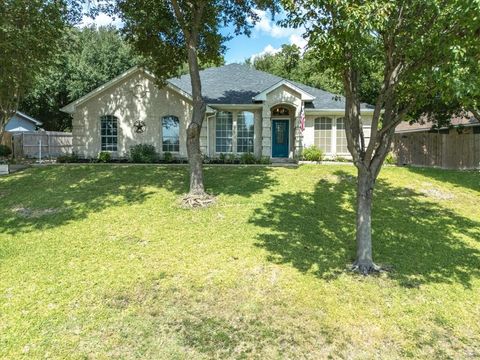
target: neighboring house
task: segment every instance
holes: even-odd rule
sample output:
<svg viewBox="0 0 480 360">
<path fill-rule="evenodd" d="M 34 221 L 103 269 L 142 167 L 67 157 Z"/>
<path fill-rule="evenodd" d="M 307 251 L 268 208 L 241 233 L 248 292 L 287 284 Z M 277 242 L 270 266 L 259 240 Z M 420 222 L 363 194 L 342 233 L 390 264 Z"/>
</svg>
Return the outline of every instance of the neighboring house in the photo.
<svg viewBox="0 0 480 360">
<path fill-rule="evenodd" d="M 430 166 L 445 168 L 460 169 L 469 169 L 480 168 L 480 122 L 470 113 L 463 116 L 457 116 L 452 118 L 449 127 L 436 128 L 432 122 L 421 122 L 410 124 L 407 122 L 402 123 L 397 127 L 394 142 L 394 151 L 396 155 L 398 164 L 405 165 Z"/>
<path fill-rule="evenodd" d="M 208 105 L 206 116 L 201 132 L 201 149 L 209 158 L 228 153 L 239 154 L 249 152 L 259 156 L 294 159 L 299 156 L 302 148 L 314 144 L 321 148 L 327 156 L 349 156 L 343 122 L 345 101 L 343 97 L 318 89 L 294 82 L 238 64 L 233 64 L 201 71 L 202 93 Z M 72 115 L 73 149 L 79 156 L 87 158 L 97 157 L 99 151 L 110 151 L 114 157 L 124 157 L 132 145 L 142 143 L 153 144 L 159 153 L 170 152 L 177 157 L 186 157 L 186 127 L 192 116 L 191 84 L 189 75 L 169 79 L 163 88 L 157 87 L 155 77 L 143 69 L 133 68 L 60 110 Z M 362 103 L 361 110 L 366 138 L 369 141 L 371 119 L 373 111 L 371 106 Z M 303 107 L 305 112 L 305 131 L 299 131 Z"/>
<path fill-rule="evenodd" d="M 13 117 L 6 123 L 5 127 L 5 131 L 12 133 L 25 132 L 30 132 L 37 131 L 42 124 L 43 123 L 21 112 L 17 111 Z"/>
</svg>

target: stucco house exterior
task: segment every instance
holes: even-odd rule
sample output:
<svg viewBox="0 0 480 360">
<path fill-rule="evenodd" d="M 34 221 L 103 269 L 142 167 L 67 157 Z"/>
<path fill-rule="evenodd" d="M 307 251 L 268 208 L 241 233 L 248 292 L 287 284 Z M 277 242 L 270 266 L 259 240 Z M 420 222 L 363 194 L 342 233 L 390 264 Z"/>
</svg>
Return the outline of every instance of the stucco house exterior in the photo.
<svg viewBox="0 0 480 360">
<path fill-rule="evenodd" d="M 208 106 L 201 133 L 201 147 L 204 154 L 210 157 L 231 153 L 239 155 L 246 152 L 279 159 L 295 159 L 300 155 L 303 148 L 314 144 L 323 150 L 327 157 L 341 156 L 348 157 L 343 121 L 345 102 L 344 97 L 288 80 L 238 64 L 231 64 L 201 71 L 202 92 Z M 133 68 L 81 98 L 60 109 L 72 115 L 73 151 L 81 157 L 94 159 L 100 151 L 110 151 L 113 157 L 124 157 L 133 145 L 141 143 L 154 145 L 160 154 L 169 152 L 178 157 L 186 157 L 186 128 L 191 118 L 191 87 L 189 75 L 169 79 L 163 87 L 159 88 L 154 76 L 142 68 Z M 361 110 L 365 134 L 368 142 L 373 108 L 362 103 Z M 301 132 L 300 125 L 303 110 L 305 115 L 305 129 Z"/>
<path fill-rule="evenodd" d="M 5 127 L 5 131 L 12 133 L 26 132 L 30 132 L 37 131 L 42 124 L 43 123 L 19 111 L 17 111 L 13 117 L 6 123 Z"/>
</svg>

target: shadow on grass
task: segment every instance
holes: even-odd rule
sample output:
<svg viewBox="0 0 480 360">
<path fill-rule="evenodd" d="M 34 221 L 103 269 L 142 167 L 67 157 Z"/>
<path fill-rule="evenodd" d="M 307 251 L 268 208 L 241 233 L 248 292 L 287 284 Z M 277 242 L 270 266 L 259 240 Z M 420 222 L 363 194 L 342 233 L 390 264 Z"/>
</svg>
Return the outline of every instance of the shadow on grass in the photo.
<svg viewBox="0 0 480 360">
<path fill-rule="evenodd" d="M 189 175 L 187 166 L 85 166 L 48 167 L 36 168 L 0 180 L 0 233 L 15 234 L 21 232 L 52 228 L 74 220 L 85 218 L 89 213 L 98 212 L 110 207 L 142 203 L 160 189 L 164 189 L 174 196 L 180 196 L 188 191 Z M 267 167 L 213 167 L 205 169 L 205 179 L 207 190 L 215 194 L 237 195 L 248 197 L 260 192 L 275 184 L 276 180 L 269 175 L 271 169 Z"/>
<path fill-rule="evenodd" d="M 374 196 L 373 224 L 374 258 L 380 263 L 394 266 L 390 276 L 406 287 L 416 287 L 424 283 L 435 282 L 457 282 L 466 287 L 470 286 L 472 277 L 480 277 L 480 252 L 474 245 L 480 238 L 480 222 L 465 218 L 430 201 L 423 195 L 410 190 L 393 187 L 384 181 L 378 180 Z M 269 261 L 290 264 L 302 272 L 308 272 L 324 279 L 331 279 L 343 272 L 354 259 L 355 253 L 355 215 L 354 211 L 356 178 L 343 171 L 337 171 L 331 178 L 319 181 L 313 192 L 305 192 L 285 193 L 274 196 L 273 200 L 257 210 L 251 219 L 252 223 L 266 230 L 259 235 L 257 245 L 269 251 Z"/>
<path fill-rule="evenodd" d="M 442 182 L 446 182 L 456 186 L 474 190 L 480 193 L 480 170 L 459 171 L 461 170 L 448 170 L 435 168 L 415 167 L 407 167 L 410 172 L 424 176 L 429 177 L 435 180 Z"/>
</svg>

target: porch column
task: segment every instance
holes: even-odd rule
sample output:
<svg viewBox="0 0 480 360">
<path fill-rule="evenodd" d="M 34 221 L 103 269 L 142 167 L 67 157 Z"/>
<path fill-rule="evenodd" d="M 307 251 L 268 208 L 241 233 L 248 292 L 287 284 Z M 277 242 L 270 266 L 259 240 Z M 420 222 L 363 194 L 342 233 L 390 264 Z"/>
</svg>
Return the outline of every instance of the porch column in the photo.
<svg viewBox="0 0 480 360">
<path fill-rule="evenodd" d="M 262 156 L 272 157 L 271 156 L 271 117 L 269 116 L 263 116 L 262 123 Z"/>
<path fill-rule="evenodd" d="M 295 126 L 294 130 L 295 132 L 294 153 L 294 159 L 298 159 L 301 154 L 303 146 L 303 134 L 300 128 L 300 120 L 301 116 L 296 116 L 295 119 Z"/>
</svg>

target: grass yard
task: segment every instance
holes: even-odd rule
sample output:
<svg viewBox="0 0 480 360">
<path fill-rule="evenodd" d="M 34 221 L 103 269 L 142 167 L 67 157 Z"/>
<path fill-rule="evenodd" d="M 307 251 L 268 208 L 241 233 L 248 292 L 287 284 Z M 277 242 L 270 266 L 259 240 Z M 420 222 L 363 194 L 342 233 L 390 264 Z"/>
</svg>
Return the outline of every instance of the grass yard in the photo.
<svg viewBox="0 0 480 360">
<path fill-rule="evenodd" d="M 480 173 L 390 167 L 383 169 L 374 196 L 374 254 L 376 262 L 393 267 L 391 272 L 365 278 L 344 270 L 354 257 L 354 168 L 349 166 L 302 166 L 298 168 L 247 167 L 212 167 L 206 169 L 206 186 L 219 197 L 216 205 L 205 210 L 189 211 L 178 208 L 178 199 L 187 189 L 187 167 L 86 165 L 35 168 L 0 179 L 0 358 L 109 359 L 308 358 L 388 359 L 393 358 L 480 358 Z"/>
</svg>

